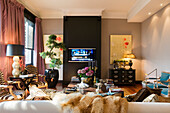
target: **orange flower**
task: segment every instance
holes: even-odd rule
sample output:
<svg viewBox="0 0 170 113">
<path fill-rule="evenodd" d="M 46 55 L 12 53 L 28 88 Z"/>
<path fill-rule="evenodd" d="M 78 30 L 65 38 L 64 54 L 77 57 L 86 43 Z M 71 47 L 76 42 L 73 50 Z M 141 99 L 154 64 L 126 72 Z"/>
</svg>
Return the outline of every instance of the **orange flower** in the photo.
<svg viewBox="0 0 170 113">
<path fill-rule="evenodd" d="M 56 40 L 61 41 L 61 37 L 57 37 Z"/>
</svg>

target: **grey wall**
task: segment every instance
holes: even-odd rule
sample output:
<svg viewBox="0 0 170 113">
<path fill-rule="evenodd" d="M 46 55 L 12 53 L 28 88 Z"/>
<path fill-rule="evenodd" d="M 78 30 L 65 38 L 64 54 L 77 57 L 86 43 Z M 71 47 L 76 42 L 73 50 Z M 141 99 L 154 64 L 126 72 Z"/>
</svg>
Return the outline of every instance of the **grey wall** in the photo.
<svg viewBox="0 0 170 113">
<path fill-rule="evenodd" d="M 132 51 L 133 53 L 136 57 L 137 58 L 133 60 L 134 64 L 132 67 L 132 68 L 136 69 L 136 80 L 140 80 L 142 79 L 141 76 L 141 24 L 139 23 L 127 23 L 127 20 L 123 19 L 102 19 L 102 29 L 101 50 L 101 55 L 102 53 L 101 60 L 101 68 L 102 78 L 107 78 L 109 74 L 109 68 L 113 68 L 113 66 L 109 64 L 110 54 L 109 56 L 110 47 L 109 45 L 110 35 L 132 35 Z M 127 68 L 129 68 L 128 66 Z"/>
<path fill-rule="evenodd" d="M 42 24 L 43 36 L 45 34 L 49 35 L 50 34 L 63 34 L 63 20 L 61 19 L 42 19 Z"/>
<path fill-rule="evenodd" d="M 170 5 L 167 6 L 142 23 L 142 58 L 143 56 L 142 63 L 142 75 L 144 75 L 144 73 L 148 73 L 152 71 L 152 70 L 156 68 L 158 69 L 158 73 L 160 76 L 161 72 L 162 71 L 166 71 L 170 72 L 170 59 L 169 61 L 170 55 L 170 16 Z M 144 76 L 143 77 L 144 79 Z"/>
<path fill-rule="evenodd" d="M 63 34 L 63 20 L 61 19 L 43 19 L 42 22 L 42 27 L 43 35 L 58 34 Z M 59 80 L 63 80 L 63 65 L 61 65 L 59 70 Z M 47 63 L 46 68 L 46 69 L 50 69 L 49 65 Z"/>
<path fill-rule="evenodd" d="M 112 35 L 120 34 L 123 35 L 131 34 L 133 37 L 133 46 L 132 44 L 133 49 L 133 53 L 134 53 L 136 57 L 137 58 L 133 60 L 134 63 L 133 68 L 137 69 L 136 70 L 136 80 L 140 80 L 142 79 L 141 72 L 141 24 L 139 23 L 127 23 L 127 20 L 123 19 L 102 19 L 102 23 L 101 30 L 102 28 L 101 50 L 101 77 L 103 78 L 107 78 L 109 75 L 109 68 L 112 68 L 112 65 L 109 64 L 109 36 Z M 50 34 L 55 33 L 53 34 L 63 33 L 63 20 L 61 19 L 44 19 L 42 20 L 43 34 Z"/>
</svg>

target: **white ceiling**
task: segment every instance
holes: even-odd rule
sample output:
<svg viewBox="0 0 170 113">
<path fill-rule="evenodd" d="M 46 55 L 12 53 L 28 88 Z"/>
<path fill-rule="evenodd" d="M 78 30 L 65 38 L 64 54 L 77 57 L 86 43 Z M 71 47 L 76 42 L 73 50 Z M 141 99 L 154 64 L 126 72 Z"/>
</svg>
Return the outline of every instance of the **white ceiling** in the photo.
<svg viewBox="0 0 170 113">
<path fill-rule="evenodd" d="M 37 16 L 43 18 L 63 18 L 63 16 L 102 16 L 102 18 L 110 18 L 123 19 L 127 19 L 129 23 L 130 22 L 141 22 L 143 21 L 156 12 L 162 8 L 169 3 L 170 3 L 170 0 L 17 0 L 21 3 L 29 10 Z M 148 15 L 148 12 L 151 12 L 151 15 Z M 163 3 L 163 6 L 160 6 L 161 3 Z"/>
</svg>

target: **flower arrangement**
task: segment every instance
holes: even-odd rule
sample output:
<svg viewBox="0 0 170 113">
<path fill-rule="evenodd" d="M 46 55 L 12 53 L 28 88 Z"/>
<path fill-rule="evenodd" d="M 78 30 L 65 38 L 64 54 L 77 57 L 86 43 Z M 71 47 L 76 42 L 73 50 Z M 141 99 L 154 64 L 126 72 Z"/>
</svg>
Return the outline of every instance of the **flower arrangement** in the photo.
<svg viewBox="0 0 170 113">
<path fill-rule="evenodd" d="M 80 77 L 87 77 L 85 78 L 91 77 L 94 73 L 94 72 L 91 68 L 87 67 L 86 67 L 82 69 L 79 69 L 77 72 Z"/>
</svg>

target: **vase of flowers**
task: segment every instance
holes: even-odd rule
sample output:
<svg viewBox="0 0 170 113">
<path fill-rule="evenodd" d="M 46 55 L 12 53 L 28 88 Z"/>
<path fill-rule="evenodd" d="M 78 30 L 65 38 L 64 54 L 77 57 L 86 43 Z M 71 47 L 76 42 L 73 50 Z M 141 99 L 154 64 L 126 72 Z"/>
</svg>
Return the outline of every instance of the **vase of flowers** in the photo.
<svg viewBox="0 0 170 113">
<path fill-rule="evenodd" d="M 82 78 L 82 77 L 85 78 L 83 82 L 90 84 L 92 83 L 92 79 L 94 72 L 91 68 L 87 67 L 86 67 L 82 69 L 79 69 L 77 72 L 79 77 Z"/>
<path fill-rule="evenodd" d="M 46 58 L 50 58 L 50 63 L 49 65 L 51 69 L 49 69 L 45 70 L 46 80 L 48 84 L 48 88 L 55 88 L 58 81 L 59 75 L 59 71 L 56 69 L 54 68 L 60 68 L 60 65 L 62 65 L 62 62 L 60 58 L 60 55 L 53 51 L 53 50 L 57 48 L 58 49 L 61 51 L 65 50 L 65 45 L 61 42 L 59 41 L 61 41 L 60 37 L 55 36 L 57 35 L 51 34 L 53 35 L 50 35 L 47 41 L 46 45 L 48 48 L 49 49 L 45 52 L 40 52 L 40 56 L 44 59 Z"/>
</svg>

